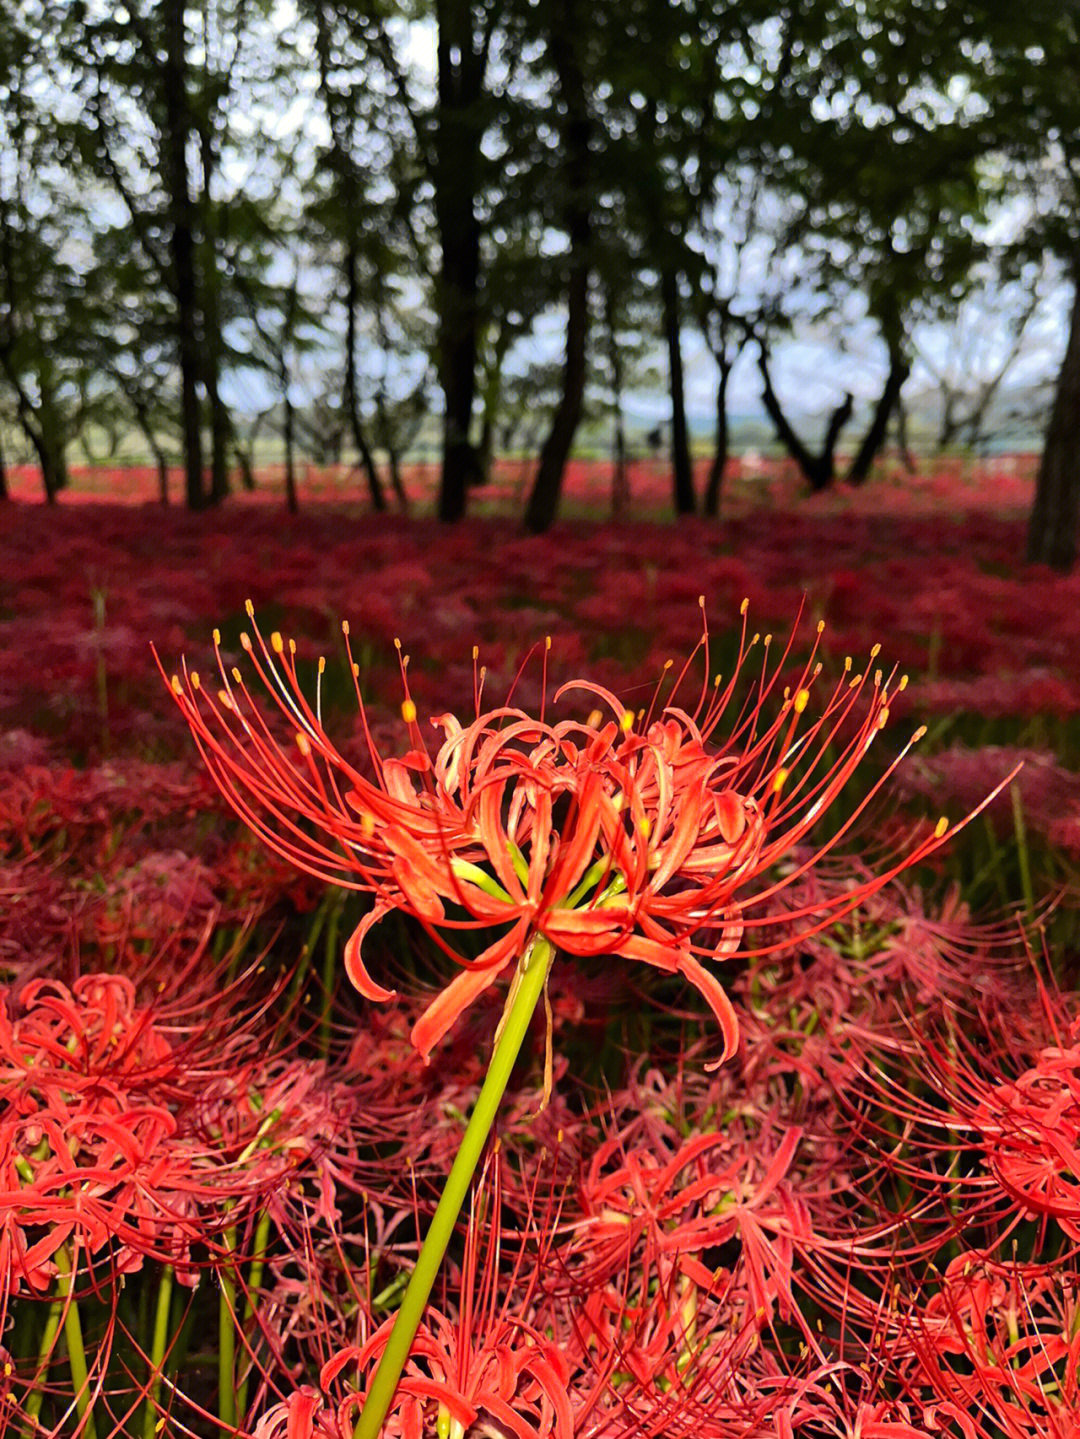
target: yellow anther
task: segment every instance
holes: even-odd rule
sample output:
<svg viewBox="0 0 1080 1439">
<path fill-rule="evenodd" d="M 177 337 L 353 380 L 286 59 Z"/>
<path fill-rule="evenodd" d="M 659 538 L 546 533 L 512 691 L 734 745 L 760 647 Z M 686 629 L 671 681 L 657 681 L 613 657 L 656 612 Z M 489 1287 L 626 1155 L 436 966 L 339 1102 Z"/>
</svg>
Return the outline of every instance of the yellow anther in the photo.
<svg viewBox="0 0 1080 1439">
<path fill-rule="evenodd" d="M 698 603 L 700 608 L 704 609 L 705 605 L 705 595 L 701 593 L 698 597 Z"/>
<path fill-rule="evenodd" d="M 949 828 L 949 822 L 947 817 L 942 816 L 938 821 L 935 827 L 934 834 L 934 839 L 939 839 L 943 837 Z"/>
<path fill-rule="evenodd" d="M 597 727 L 603 718 L 601 710 L 597 709 L 593 709 L 589 714 L 586 721 L 586 727 L 592 729 Z"/>
<path fill-rule="evenodd" d="M 250 598 L 246 600 L 244 605 L 245 611 L 249 618 L 253 619 L 255 612 L 252 600 Z"/>
<path fill-rule="evenodd" d="M 917 743 L 924 737 L 927 732 L 926 726 L 919 726 L 912 736 L 912 743 Z"/>
<path fill-rule="evenodd" d="M 630 710 L 625 710 L 620 719 L 620 727 L 624 733 L 628 733 L 632 729 L 634 722 L 634 712 Z"/>
<path fill-rule="evenodd" d="M 884 727 L 888 720 L 889 714 L 889 705 L 883 705 L 879 712 L 877 720 L 877 727 L 880 729 Z"/>
<path fill-rule="evenodd" d="M 793 706 L 796 714 L 802 714 L 807 707 L 809 700 L 809 691 L 805 688 L 797 691 L 794 699 Z"/>
<path fill-rule="evenodd" d="M 479 651 L 479 646 L 474 644 L 472 648 L 472 657 L 475 662 L 478 659 Z"/>
<path fill-rule="evenodd" d="M 347 637 L 350 635 L 350 625 L 348 619 L 342 621 L 341 627 L 343 635 Z"/>
<path fill-rule="evenodd" d="M 549 634 L 545 638 L 545 646 L 546 650 L 550 651 L 552 644 L 552 638 Z"/>
<path fill-rule="evenodd" d="M 778 794 L 782 789 L 786 783 L 790 772 L 787 768 L 780 768 L 776 773 L 772 781 L 771 788 L 772 792 Z"/>
<path fill-rule="evenodd" d="M 296 733 L 296 744 L 301 754 L 306 758 L 311 755 L 311 745 L 306 735 L 300 732 Z"/>
<path fill-rule="evenodd" d="M 252 653 L 252 643 L 250 637 L 246 632 L 241 632 L 240 639 L 241 647 L 248 653 Z"/>
<path fill-rule="evenodd" d="M 221 633 L 219 629 L 215 627 L 212 633 L 212 637 L 215 647 L 219 646 L 221 641 Z"/>
<path fill-rule="evenodd" d="M 273 631 L 271 635 L 271 646 L 275 653 L 282 654 L 284 650 L 284 642 L 281 633 L 277 631 Z"/>
<path fill-rule="evenodd" d="M 764 640 L 764 645 L 767 647 L 771 645 L 772 637 L 771 631 L 765 635 Z"/>
<path fill-rule="evenodd" d="M 318 674 L 321 675 L 325 673 L 326 665 L 325 657 L 320 655 L 318 658 L 317 669 Z"/>
<path fill-rule="evenodd" d="M 296 645 L 295 640 L 291 639 L 288 642 L 288 646 L 290 655 L 295 656 L 296 654 Z"/>
<path fill-rule="evenodd" d="M 821 635 L 826 627 L 826 622 L 822 619 L 817 622 L 817 634 Z"/>
<path fill-rule="evenodd" d="M 183 692 L 183 687 L 180 679 L 178 675 L 174 674 L 171 679 L 171 688 L 176 695 L 181 695 Z"/>
<path fill-rule="evenodd" d="M 637 826 L 639 832 L 643 839 L 648 839 L 651 832 L 651 821 L 647 816 L 640 819 Z"/>
<path fill-rule="evenodd" d="M 897 685 L 898 692 L 903 692 L 907 687 L 909 678 L 907 674 L 902 674 Z"/>
<path fill-rule="evenodd" d="M 219 690 L 217 696 L 219 704 L 225 709 L 232 709 L 233 707 L 231 699 L 225 690 Z"/>
<path fill-rule="evenodd" d="M 564 1138 L 564 1132 L 562 1128 L 557 1129 L 557 1143 L 562 1143 Z"/>
<path fill-rule="evenodd" d="M 360 673 L 359 663 L 353 662 L 352 665 L 352 673 L 354 678 L 358 678 Z"/>
<path fill-rule="evenodd" d="M 400 637 L 394 637 L 393 643 L 395 648 L 400 652 L 402 647 Z"/>
<path fill-rule="evenodd" d="M 239 669 L 234 666 L 230 672 L 235 683 L 239 684 L 242 683 L 242 675 Z"/>
<path fill-rule="evenodd" d="M 852 665 L 852 656 L 845 656 L 843 668 L 845 673 L 850 672 Z"/>
<path fill-rule="evenodd" d="M 375 816 L 369 811 L 364 811 L 361 816 L 361 828 L 363 835 L 370 840 L 375 830 Z"/>
<path fill-rule="evenodd" d="M 193 690 L 200 690 L 200 677 L 198 671 L 191 671 L 189 677 L 191 686 Z"/>
<path fill-rule="evenodd" d="M 881 648 L 880 643 L 875 643 L 871 649 L 869 656 L 871 660 L 875 659 L 880 652 Z"/>
<path fill-rule="evenodd" d="M 740 610 L 740 615 L 745 616 L 747 612 L 749 604 L 748 596 L 741 601 Z"/>
<path fill-rule="evenodd" d="M 402 717 L 406 724 L 413 724 L 416 720 L 417 712 L 415 703 L 409 698 L 402 702 L 401 709 Z"/>
</svg>

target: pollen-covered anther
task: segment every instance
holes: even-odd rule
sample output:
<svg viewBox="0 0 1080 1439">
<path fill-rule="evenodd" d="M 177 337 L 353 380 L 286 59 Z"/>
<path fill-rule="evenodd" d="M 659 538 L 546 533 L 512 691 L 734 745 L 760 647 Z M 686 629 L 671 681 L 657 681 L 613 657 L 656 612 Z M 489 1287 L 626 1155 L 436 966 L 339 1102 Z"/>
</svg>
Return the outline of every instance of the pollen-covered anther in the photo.
<svg viewBox="0 0 1080 1439">
<path fill-rule="evenodd" d="M 242 648 L 248 653 L 252 653 L 253 648 L 251 639 L 247 632 L 241 632 L 240 637 L 240 643 Z"/>
<path fill-rule="evenodd" d="M 638 821 L 637 827 L 639 835 L 646 840 L 649 838 L 652 827 L 651 820 L 646 815 Z"/>
<path fill-rule="evenodd" d="M 297 746 L 301 754 L 306 758 L 311 755 L 311 747 L 310 742 L 307 736 L 301 732 L 297 732 L 295 738 Z"/>
<path fill-rule="evenodd" d="M 320 655 L 318 658 L 317 667 L 317 671 L 320 676 L 324 674 L 326 669 L 326 661 L 325 657 Z"/>
<path fill-rule="evenodd" d="M 590 729 L 594 729 L 598 727 L 602 719 L 602 712 L 598 709 L 593 709 L 589 714 L 586 720 L 586 727 Z"/>
<path fill-rule="evenodd" d="M 183 693 L 183 685 L 178 675 L 174 674 L 171 678 L 170 684 L 173 691 L 178 696 Z"/>
<path fill-rule="evenodd" d="M 200 676 L 197 671 L 191 671 L 189 677 L 191 686 L 193 690 L 199 690 L 201 683 Z"/>
<path fill-rule="evenodd" d="M 342 621 L 341 626 L 343 635 L 347 637 L 350 635 L 350 625 L 348 619 Z"/>
<path fill-rule="evenodd" d="M 244 609 L 249 619 L 254 619 L 255 612 L 253 602 L 249 597 L 244 603 Z"/>
<path fill-rule="evenodd" d="M 934 839 L 941 839 L 946 833 L 949 827 L 949 821 L 947 817 L 943 816 L 938 820 L 934 830 Z"/>
<path fill-rule="evenodd" d="M 402 717 L 405 723 L 410 725 L 416 722 L 417 714 L 416 705 L 412 700 L 408 698 L 402 702 L 401 709 Z"/>
<path fill-rule="evenodd" d="M 883 729 L 888 720 L 889 714 L 889 705 L 882 705 L 877 718 L 877 729 Z"/>
<path fill-rule="evenodd" d="M 228 692 L 222 689 L 217 692 L 217 699 L 222 708 L 229 710 L 233 709 L 233 704 Z"/>
<path fill-rule="evenodd" d="M 748 610 L 749 604 L 749 600 L 747 596 L 741 601 L 740 608 L 740 615 L 745 616 Z"/>
<path fill-rule="evenodd" d="M 284 643 L 283 638 L 280 632 L 275 630 L 271 635 L 271 646 L 275 653 L 281 655 L 284 651 Z"/>
<path fill-rule="evenodd" d="M 788 780 L 790 772 L 787 768 L 780 768 L 775 774 L 771 783 L 771 791 L 775 794 L 779 794 Z"/>
<path fill-rule="evenodd" d="M 625 733 L 629 733 L 633 726 L 634 722 L 634 712 L 631 710 L 624 710 L 620 719 L 620 728 Z"/>
<path fill-rule="evenodd" d="M 369 839 L 374 835 L 375 827 L 375 817 L 373 813 L 369 811 L 364 811 L 360 818 L 361 830 L 365 838 Z"/>
<path fill-rule="evenodd" d="M 235 683 L 240 684 L 242 681 L 242 675 L 240 670 L 234 666 L 231 671 L 232 678 Z"/>
<path fill-rule="evenodd" d="M 808 689 L 803 688 L 796 693 L 793 704 L 796 714 L 802 714 L 807 707 L 810 698 Z"/>
<path fill-rule="evenodd" d="M 212 638 L 214 646 L 217 647 L 221 644 L 221 630 L 215 627 L 212 632 Z"/>
</svg>

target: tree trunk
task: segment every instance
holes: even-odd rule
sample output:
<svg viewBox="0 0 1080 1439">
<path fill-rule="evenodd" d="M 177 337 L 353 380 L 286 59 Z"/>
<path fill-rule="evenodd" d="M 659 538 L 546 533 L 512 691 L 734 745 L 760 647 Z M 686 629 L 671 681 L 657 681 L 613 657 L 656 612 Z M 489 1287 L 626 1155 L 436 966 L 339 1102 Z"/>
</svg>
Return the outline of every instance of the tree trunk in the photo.
<svg viewBox="0 0 1080 1439">
<path fill-rule="evenodd" d="M 716 423 L 714 453 L 709 473 L 704 504 L 704 516 L 713 519 L 718 518 L 723 481 L 729 457 L 729 430 L 726 397 L 732 366 L 726 362 L 720 361 L 716 397 Z"/>
<path fill-rule="evenodd" d="M 629 507 L 629 487 L 625 422 L 623 407 L 624 367 L 616 330 L 613 301 L 610 291 L 605 290 L 604 303 L 604 314 L 612 388 L 613 410 L 613 433 L 611 515 L 613 520 L 624 519 Z"/>
<path fill-rule="evenodd" d="M 544 533 L 556 519 L 565 467 L 581 416 L 586 374 L 586 346 L 588 326 L 588 265 L 582 259 L 572 265 L 568 296 L 568 311 L 562 393 L 550 430 L 541 450 L 539 465 L 525 515 L 525 526 L 534 533 Z"/>
<path fill-rule="evenodd" d="M 359 458 L 367 479 L 373 508 L 380 512 L 386 510 L 386 500 L 362 423 L 359 408 L 356 359 L 357 345 L 356 314 L 358 299 L 358 257 L 355 243 L 350 240 L 345 253 L 346 309 L 345 382 L 345 407 Z"/>
<path fill-rule="evenodd" d="M 1029 523 L 1027 557 L 1030 562 L 1046 564 L 1064 572 L 1075 564 L 1080 520 L 1080 266 L 1079 262 L 1074 265 L 1073 279 L 1074 291 L 1067 348 L 1058 379 L 1037 477 L 1035 499 Z"/>
<path fill-rule="evenodd" d="M 210 464 L 210 501 L 216 505 L 228 496 L 229 489 L 228 464 L 228 446 L 231 429 L 230 417 L 220 395 L 220 380 L 222 345 L 217 248 L 217 228 L 210 187 L 217 166 L 212 134 L 212 115 L 208 112 L 199 128 L 203 185 L 201 199 L 202 238 L 200 286 L 202 333 L 203 380 L 209 408 L 211 453 Z"/>
<path fill-rule="evenodd" d="M 906 473 L 910 475 L 917 473 L 918 466 L 910 445 L 908 425 L 908 412 L 901 395 L 897 398 L 896 415 L 897 448 Z"/>
<path fill-rule="evenodd" d="M 684 372 L 681 352 L 678 277 L 677 267 L 670 264 L 664 266 L 661 278 L 663 320 L 669 367 L 669 385 L 672 410 L 671 449 L 675 511 L 677 515 L 692 515 L 696 509 L 685 406 Z"/>
<path fill-rule="evenodd" d="M 402 514 L 409 513 L 409 503 L 408 496 L 401 474 L 399 447 L 387 405 L 385 392 L 380 388 L 375 395 L 375 404 L 378 423 L 378 441 L 385 450 L 387 458 L 387 468 L 391 486 Z"/>
<path fill-rule="evenodd" d="M 586 356 L 589 322 L 588 304 L 591 228 L 589 143 L 591 131 L 584 77 L 575 47 L 579 32 L 576 0 L 567 0 L 547 39 L 566 113 L 561 124 L 566 185 L 565 222 L 570 242 L 568 284 L 566 345 L 561 397 L 543 448 L 525 516 L 526 527 L 536 534 L 547 530 L 556 517 L 565 469 L 582 413 L 586 376 Z"/>
<path fill-rule="evenodd" d="M 763 382 L 763 403 L 776 428 L 778 437 L 807 480 L 812 491 L 819 492 L 829 487 L 835 476 L 835 453 L 840 434 L 851 415 L 854 403 L 852 395 L 846 394 L 842 402 L 831 415 L 821 450 L 817 455 L 813 454 L 797 435 L 784 413 L 773 388 L 769 371 L 767 351 L 759 342 L 759 369 Z"/>
<path fill-rule="evenodd" d="M 438 111 L 434 142 L 434 204 L 441 256 L 436 288 L 438 320 L 438 371 L 444 398 L 442 470 L 437 514 L 442 521 L 455 522 L 465 515 L 468 486 L 480 476 L 479 460 L 469 439 L 476 388 L 481 228 L 477 214 L 481 144 L 485 127 L 481 105 L 487 56 L 474 33 L 470 0 L 437 0 Z"/>
<path fill-rule="evenodd" d="M 890 364 L 888 376 L 870 425 L 847 474 L 847 482 L 856 486 L 862 485 L 868 477 L 872 466 L 885 441 L 890 419 L 899 401 L 901 390 L 910 373 L 910 364 L 897 346 L 890 350 Z"/>
<path fill-rule="evenodd" d="M 181 396 L 181 411 L 186 500 L 191 509 L 201 509 L 207 501 L 203 484 L 201 422 L 198 388 L 202 365 L 198 327 L 196 249 L 187 152 L 193 125 L 186 90 L 185 0 L 166 0 L 164 19 L 165 56 L 162 71 L 162 89 L 166 126 L 162 141 L 163 176 L 169 200 L 170 234 L 169 238 Z"/>
<path fill-rule="evenodd" d="M 295 471 L 295 433 L 294 410 L 289 394 L 287 374 L 282 387 L 283 403 L 283 431 L 285 470 L 285 492 L 287 508 L 290 514 L 295 515 L 299 512 Z"/>
</svg>

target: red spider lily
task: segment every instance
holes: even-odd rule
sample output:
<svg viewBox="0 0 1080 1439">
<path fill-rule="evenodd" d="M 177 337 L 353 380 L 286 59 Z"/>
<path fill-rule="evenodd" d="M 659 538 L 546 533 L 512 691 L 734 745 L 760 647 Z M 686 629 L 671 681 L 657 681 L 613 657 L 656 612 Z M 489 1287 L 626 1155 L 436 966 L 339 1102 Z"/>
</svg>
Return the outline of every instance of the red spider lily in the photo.
<svg viewBox="0 0 1080 1439">
<path fill-rule="evenodd" d="M 705 687 L 691 712 L 674 703 L 689 660 L 659 716 L 635 715 L 607 690 L 583 682 L 573 686 L 600 700 L 614 716 L 549 724 L 509 705 L 481 714 L 465 728 L 449 713 L 433 719 L 445 738 L 433 759 L 422 741 L 407 683 L 403 711 L 412 747 L 400 758 L 383 758 L 375 742 L 356 686 L 371 779 L 334 748 L 323 727 L 318 689 L 313 707 L 302 692 L 293 642 L 242 639 L 260 679 L 294 732 L 298 755 L 286 752 L 237 671 L 228 672 L 215 637 L 222 688 L 210 695 L 192 670 L 172 679 L 173 694 L 216 781 L 232 807 L 265 842 L 309 874 L 374 895 L 374 905 L 346 946 L 346 967 L 356 987 L 370 1000 L 392 995 L 370 977 L 361 954 L 370 928 L 393 909 L 416 916 L 462 968 L 415 1025 L 412 1039 L 425 1058 L 463 1010 L 540 936 L 568 954 L 623 956 L 687 978 L 705 998 L 722 1028 L 726 1058 L 738 1043 L 738 1021 L 723 986 L 698 958 L 723 959 L 735 952 L 748 922 L 743 911 L 797 881 L 851 827 L 851 818 L 818 851 L 799 858 L 773 883 L 764 876 L 804 838 L 859 764 L 887 717 L 891 681 L 878 672 L 844 677 L 802 734 L 797 733 L 820 667 L 808 660 L 793 690 L 780 685 L 792 642 L 771 671 L 767 664 L 726 739 L 717 736 L 753 642 L 747 642 L 744 604 L 743 637 L 734 675 L 726 686 Z M 944 823 L 881 874 L 792 916 L 817 931 L 942 842 Z M 494 927 L 502 931 L 477 957 L 467 957 L 449 944 L 447 933 Z"/>
<path fill-rule="evenodd" d="M 675 1272 L 704 1290 L 727 1287 L 723 1269 L 709 1270 L 702 1261 L 703 1252 L 735 1239 L 740 1249 L 739 1270 L 754 1314 L 770 1314 L 778 1298 L 785 1316 L 792 1314 L 791 1275 L 794 1244 L 809 1245 L 813 1239 L 809 1213 L 786 1179 L 799 1144 L 800 1130 L 789 1128 L 773 1156 L 734 1145 L 726 1134 L 700 1133 L 669 1156 L 640 1147 L 619 1154 L 619 1141 L 609 1141 L 599 1149 L 581 1186 L 580 1203 L 585 1217 L 575 1223 L 572 1250 L 582 1255 L 589 1285 L 605 1282 L 626 1269 L 637 1254 L 644 1271 L 667 1283 Z M 608 1168 L 612 1156 L 624 1159 L 619 1168 Z"/>
<path fill-rule="evenodd" d="M 919 1365 L 910 1375 L 910 1390 L 922 1394 L 927 1410 L 936 1405 L 953 1420 L 966 1439 L 992 1434 L 1007 1439 L 1073 1439 L 1080 1430 L 1080 1308 L 1077 1303 L 1078 1277 L 1073 1264 L 1046 1266 L 995 1263 L 969 1252 L 953 1260 L 942 1277 L 939 1290 L 910 1307 L 908 1323 Z"/>
<path fill-rule="evenodd" d="M 420 1439 L 434 1428 L 440 1436 L 461 1439 L 483 1413 L 501 1434 L 518 1439 L 573 1439 L 577 1431 L 568 1396 L 572 1369 L 561 1347 L 531 1320 L 534 1298 L 551 1243 L 551 1226 L 530 1221 L 529 1234 L 540 1242 L 535 1250 L 519 1237 L 513 1263 L 500 1273 L 504 1236 L 500 1231 L 501 1182 L 497 1163 L 493 1180 L 488 1172 L 478 1189 L 467 1230 L 456 1303 L 445 1312 L 430 1307 L 414 1339 L 382 1432 L 394 1439 Z M 348 1439 L 361 1404 L 367 1375 L 383 1351 L 394 1321 L 388 1320 L 363 1344 L 344 1347 L 322 1365 L 318 1393 L 306 1387 L 271 1409 L 256 1426 L 254 1439 Z M 336 1401 L 330 1397 L 344 1374 L 354 1369 L 361 1378 Z"/>
<path fill-rule="evenodd" d="M 1027 1215 L 1051 1215 L 1070 1238 L 1080 1241 L 1080 1020 L 1071 1026 L 1069 1045 L 1043 1048 L 1033 1065 L 1015 1080 L 987 1086 L 971 1117 L 984 1148 L 992 1175 Z"/>
</svg>

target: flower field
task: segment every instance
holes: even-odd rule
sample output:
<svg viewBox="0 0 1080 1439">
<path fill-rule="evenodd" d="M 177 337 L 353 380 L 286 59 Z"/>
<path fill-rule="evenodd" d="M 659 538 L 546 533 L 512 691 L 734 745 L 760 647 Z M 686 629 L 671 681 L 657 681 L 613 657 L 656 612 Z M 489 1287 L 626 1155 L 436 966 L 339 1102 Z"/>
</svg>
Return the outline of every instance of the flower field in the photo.
<svg viewBox="0 0 1080 1439">
<path fill-rule="evenodd" d="M 804 499 L 782 467 L 734 475 L 721 521 L 663 522 L 665 476 L 641 470 L 629 520 L 604 522 L 610 482 L 602 465 L 574 468 L 564 522 L 537 538 L 514 521 L 523 477 L 507 465 L 457 528 L 429 521 L 430 474 L 408 476 L 415 516 L 371 516 L 337 473 L 309 474 L 292 518 L 273 484 L 200 516 L 156 505 L 152 473 L 79 476 L 57 506 L 38 504 L 32 475 L 14 474 L 0 541 L 0 1433 L 15 1436 L 463 1439 L 796 1439 L 1067 1439 L 1080 1433 L 1080 578 L 1021 566 L 1031 462 L 1011 457 Z M 365 1411 L 449 1171 L 488 1099 L 490 1071 L 530 983 L 534 992 L 478 1164 L 378 1426 Z"/>
</svg>

